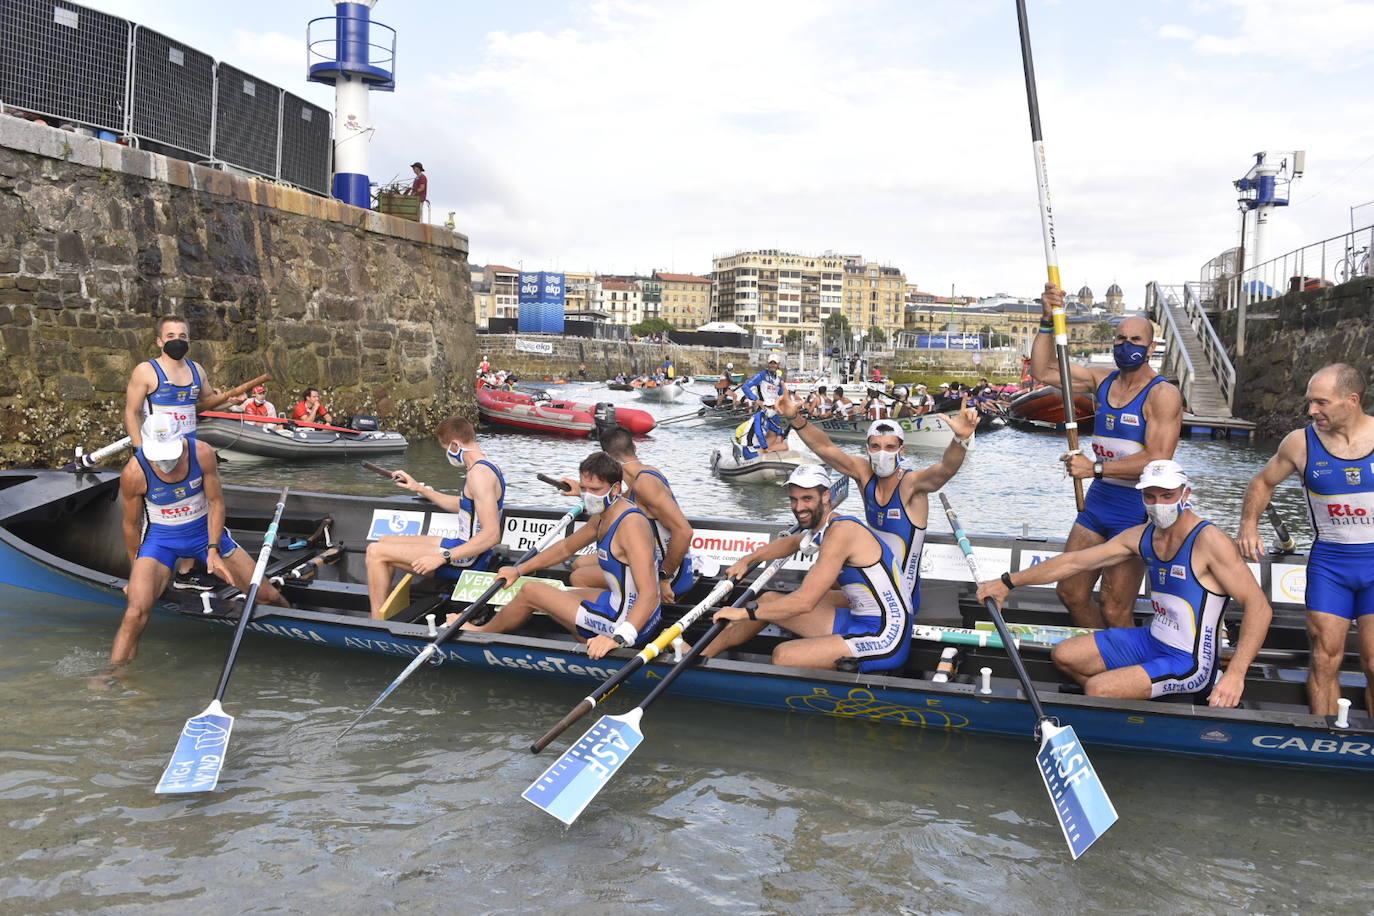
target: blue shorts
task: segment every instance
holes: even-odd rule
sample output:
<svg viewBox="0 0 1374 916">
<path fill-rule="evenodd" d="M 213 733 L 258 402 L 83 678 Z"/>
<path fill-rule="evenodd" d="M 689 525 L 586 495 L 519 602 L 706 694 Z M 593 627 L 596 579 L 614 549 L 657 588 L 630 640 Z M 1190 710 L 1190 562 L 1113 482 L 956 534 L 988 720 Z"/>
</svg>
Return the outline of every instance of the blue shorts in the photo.
<svg viewBox="0 0 1374 916">
<path fill-rule="evenodd" d="M 1210 685 L 1215 667 L 1215 659 L 1199 660 L 1191 654 L 1167 645 L 1153 636 L 1148 627 L 1104 629 L 1094 634 L 1095 644 L 1108 671 L 1136 665 L 1142 666 L 1152 683 L 1152 698 L 1171 693 L 1193 693 L 1201 691 Z"/>
<path fill-rule="evenodd" d="M 1089 487 L 1085 496 L 1084 509 L 1076 518 L 1076 523 L 1101 536 L 1108 539 L 1132 527 L 1143 524 L 1147 521 L 1142 495 L 1133 486 L 1123 486 L 1095 480 Z"/>
<path fill-rule="evenodd" d="M 436 579 L 457 580 L 463 572 L 469 570 L 486 571 L 494 553 L 494 549 L 463 561 L 461 565 L 442 565 L 434 573 Z M 458 538 L 447 538 L 441 540 L 441 547 L 447 549 L 464 545 L 466 540 Z"/>
<path fill-rule="evenodd" d="M 893 621 L 887 631 L 879 631 L 884 618 L 873 616 L 855 616 L 848 607 L 836 607 L 832 632 L 843 637 L 852 656 L 858 660 L 858 671 L 865 672 L 899 670 L 905 665 L 909 654 L 911 629 L 909 618 L 904 615 Z"/>
<path fill-rule="evenodd" d="M 1350 545 L 1326 543 L 1318 540 L 1311 549 L 1307 565 L 1305 603 L 1310 611 L 1332 614 L 1350 620 L 1374 613 L 1374 550 L 1368 545 Z"/>
<path fill-rule="evenodd" d="M 618 616 L 611 604 L 611 591 L 601 591 L 595 600 L 583 600 L 576 615 L 576 629 L 578 634 L 587 640 L 599 635 L 612 636 L 618 621 Z M 642 648 L 656 635 L 661 625 L 661 606 L 656 606 L 646 626 L 640 630 L 638 638 L 634 644 L 634 648 Z"/>
<path fill-rule="evenodd" d="M 178 559 L 185 557 L 205 563 L 208 555 L 208 525 L 191 524 L 184 527 L 190 530 L 180 531 L 175 527 L 162 525 L 149 525 L 136 557 L 150 557 L 175 572 Z M 222 557 L 230 556 L 239 546 L 225 528 L 218 545 Z"/>
</svg>

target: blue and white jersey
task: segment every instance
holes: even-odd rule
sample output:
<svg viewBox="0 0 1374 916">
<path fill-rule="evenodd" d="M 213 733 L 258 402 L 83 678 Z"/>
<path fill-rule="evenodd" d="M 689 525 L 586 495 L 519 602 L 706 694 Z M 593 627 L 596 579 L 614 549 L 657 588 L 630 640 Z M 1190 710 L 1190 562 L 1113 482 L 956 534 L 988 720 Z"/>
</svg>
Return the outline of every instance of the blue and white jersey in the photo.
<svg viewBox="0 0 1374 916">
<path fill-rule="evenodd" d="M 202 529 L 208 527 L 208 500 L 204 492 L 202 471 L 196 453 L 196 440 L 194 435 L 186 435 L 185 440 L 189 453 L 187 474 L 180 480 L 168 483 L 158 476 L 144 456 L 142 448 L 135 449 L 135 455 L 145 475 L 147 488 L 144 498 L 145 519 L 148 526 L 145 536 L 156 533 L 158 529 L 177 529 L 178 533 L 192 531 L 191 526 L 199 525 Z"/>
<path fill-rule="evenodd" d="M 855 618 L 868 618 L 875 621 L 875 633 L 885 633 L 895 627 L 897 632 L 909 634 L 911 621 L 910 592 L 903 585 L 898 565 L 889 547 L 858 518 L 851 516 L 834 516 L 812 536 L 812 543 L 820 547 L 829 529 L 835 522 L 846 521 L 854 522 L 873 538 L 880 549 L 880 558 L 871 565 L 860 567 L 844 564 L 836 580 L 849 602 L 850 615 Z"/>
<path fill-rule="evenodd" d="M 775 402 L 782 388 L 780 375 L 763 368 L 744 382 L 741 389 L 744 396 L 750 400 L 760 401 L 771 406 Z"/>
<path fill-rule="evenodd" d="M 1144 405 L 1154 386 L 1164 380 L 1162 376 L 1157 376 L 1125 406 L 1119 408 L 1111 406 L 1108 396 L 1110 387 L 1120 374 L 1120 370 L 1114 370 L 1102 382 L 1096 391 L 1097 409 L 1091 446 L 1096 459 L 1104 461 L 1118 460 L 1144 451 L 1146 424 Z M 1139 478 L 1104 478 L 1100 482 L 1117 486 L 1134 487 Z"/>
<path fill-rule="evenodd" d="M 1319 544 L 1374 545 L 1374 452 L 1359 459 L 1336 458 L 1327 451 L 1313 426 L 1306 429 L 1307 459 L 1302 475 L 1312 527 L 1316 535 L 1315 547 Z"/>
<path fill-rule="evenodd" d="M 612 547 L 619 525 L 629 516 L 637 514 L 647 519 L 642 510 L 633 505 L 613 521 L 596 544 L 596 554 L 599 566 L 605 578 L 610 596 L 609 607 L 614 611 L 616 623 L 627 621 L 639 591 L 630 566 L 615 556 Z M 656 581 L 649 586 L 656 598 L 658 594 Z"/>
<path fill-rule="evenodd" d="M 1146 526 L 1140 540 L 1139 551 L 1145 563 L 1154 614 L 1150 626 L 1150 635 L 1165 645 L 1189 654 L 1199 661 L 1199 671 L 1211 671 L 1217 656 L 1217 630 L 1228 599 L 1227 595 L 1211 592 L 1198 581 L 1191 560 L 1198 534 L 1211 523 L 1203 520 L 1191 531 L 1173 558 L 1160 558 L 1155 552 L 1152 538 L 1156 528 L 1152 523 Z"/>
<path fill-rule="evenodd" d="M 879 505 L 877 497 L 878 476 L 874 475 L 865 486 L 863 492 L 863 504 L 868 527 L 889 550 L 897 562 L 902 584 L 913 598 L 912 611 L 917 610 L 914 599 L 919 586 L 921 557 L 926 529 L 915 525 L 909 516 L 901 495 L 901 479 L 908 472 L 904 469 L 899 472 L 898 484 L 886 503 Z"/>
<path fill-rule="evenodd" d="M 650 521 L 654 536 L 657 559 L 661 562 L 662 558 L 666 556 L 671 543 L 672 533 L 660 520 L 648 516 L 647 511 L 640 509 Z M 639 476 L 645 475 L 657 478 L 668 491 L 670 496 L 676 502 L 671 486 L 665 476 L 659 470 L 646 468 L 636 474 L 636 482 Z M 633 500 L 633 491 L 630 496 Z"/>
<path fill-rule="evenodd" d="M 466 542 L 471 540 L 482 532 L 481 521 L 477 514 L 474 500 L 468 495 L 466 478 L 461 493 L 457 524 L 456 536 Z M 503 512 L 506 492 L 506 483 L 500 469 L 492 462 L 484 458 L 474 463 L 473 468 L 484 464 L 495 473 L 500 486 L 497 502 L 498 513 Z M 498 514 L 498 524 L 501 516 Z"/>
<path fill-rule="evenodd" d="M 202 388 L 200 376 L 194 361 L 186 361 L 193 377 L 190 385 L 173 385 L 156 359 L 147 361 L 152 365 L 158 380 L 158 386 L 145 397 L 144 415 L 167 414 L 173 417 L 183 434 L 193 433 L 196 427 L 196 405 Z"/>
</svg>

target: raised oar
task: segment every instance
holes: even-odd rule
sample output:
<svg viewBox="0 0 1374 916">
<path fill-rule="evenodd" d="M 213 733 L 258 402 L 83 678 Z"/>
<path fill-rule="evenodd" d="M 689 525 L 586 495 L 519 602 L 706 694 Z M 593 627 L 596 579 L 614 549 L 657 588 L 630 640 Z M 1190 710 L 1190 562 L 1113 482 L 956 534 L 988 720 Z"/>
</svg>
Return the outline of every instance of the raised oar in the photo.
<svg viewBox="0 0 1374 916">
<path fill-rule="evenodd" d="M 498 576 L 487 590 L 451 623 L 440 629 L 434 638 L 364 712 L 357 717 L 337 738 L 336 743 L 344 737 L 378 706 L 417 669 L 437 653 L 441 645 L 457 633 L 464 623 L 485 607 L 495 594 L 507 586 Z M 513 563 L 517 567 L 545 549 L 562 535 L 563 530 L 584 508 L 579 503 L 557 520 L 541 540 Z"/>
<path fill-rule="evenodd" d="M 996 627 L 1004 649 L 1011 661 L 1037 719 L 1036 732 L 1041 744 L 1035 759 L 1073 858 L 1077 858 L 1117 820 L 1118 815 L 1072 727 L 1060 725 L 1046 714 L 1023 663 L 1013 638 L 995 602 L 989 598 L 984 604 Z M 940 500 L 959 546 L 965 557 L 975 582 L 984 581 L 968 537 L 947 497 L 940 492 Z"/>
<path fill-rule="evenodd" d="M 101 461 L 132 445 L 131 437 L 126 436 L 93 452 L 79 456 L 62 469 L 68 471 L 76 471 L 93 467 Z M 270 375 L 265 374 L 223 393 L 207 405 L 207 410 L 224 403 L 237 395 L 245 393 L 253 387 L 270 379 Z"/>
<path fill-rule="evenodd" d="M 697 658 L 726 626 L 726 622 L 715 622 L 636 707 L 623 715 L 605 715 L 523 792 L 521 797 L 570 826 L 642 741 L 644 735 L 638 726 L 645 711 Z M 728 606 L 739 607 L 751 600 L 789 559 L 785 557 L 771 562 L 758 576 L 752 585 Z M 831 488 L 832 505 L 838 506 L 848 496 L 849 478 L 842 477 Z"/>
<path fill-rule="evenodd" d="M 252 575 L 252 582 L 234 631 L 228 655 L 213 699 L 202 713 L 187 720 L 175 750 L 156 788 L 158 794 L 194 793 L 214 790 L 223 764 L 234 719 L 223 711 L 221 704 L 246 627 L 251 620 L 260 586 L 276 537 L 288 494 L 288 488 L 282 488 L 272 520 L 267 529 Z"/>
<path fill-rule="evenodd" d="M 1277 541 L 1277 550 L 1281 553 L 1292 553 L 1296 551 L 1296 543 L 1289 532 L 1283 520 L 1272 504 L 1267 507 L 1267 516 L 1276 533 Z"/>
<path fill-rule="evenodd" d="M 1052 211 L 1027 15 L 1024 0 L 1017 0 L 1016 4 L 1031 132 L 1048 281 L 1061 288 Z M 1062 306 L 1052 311 L 1056 353 L 1060 371 L 1060 382 L 1068 443 L 1071 454 L 1080 451 L 1078 429 L 1075 415 L 1068 347 L 1068 334 L 1065 310 Z M 1081 512 L 1084 507 L 1084 492 L 1082 479 L 1074 477 L 1074 487 L 1077 507 Z"/>
</svg>

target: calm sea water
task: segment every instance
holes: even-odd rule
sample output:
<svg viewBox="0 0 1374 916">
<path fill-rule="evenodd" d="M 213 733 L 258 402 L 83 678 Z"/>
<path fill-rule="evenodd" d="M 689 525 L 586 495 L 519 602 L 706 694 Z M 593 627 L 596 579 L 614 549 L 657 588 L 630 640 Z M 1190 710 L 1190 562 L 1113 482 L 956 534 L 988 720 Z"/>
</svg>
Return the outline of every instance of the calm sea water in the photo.
<svg viewBox="0 0 1374 916">
<path fill-rule="evenodd" d="M 180 620 L 155 619 L 132 671 L 118 689 L 94 693 L 87 684 L 107 654 L 119 611 L 0 588 L 0 812 L 0 892 L 6 912 L 221 913 L 529 912 L 1054 913 L 1067 912 L 1367 912 L 1371 907 L 1368 851 L 1374 844 L 1374 797 L 1367 779 L 1093 750 L 1093 759 L 1122 819 L 1080 862 L 1070 862 L 1035 768 L 1031 743 L 664 699 L 644 719 L 645 742 L 574 828 L 565 828 L 518 798 L 551 758 L 529 756 L 526 745 L 580 697 L 580 687 L 491 672 L 422 671 L 341 745 L 334 737 L 400 670 L 395 659 L 303 648 L 249 634 L 225 702 L 237 721 L 219 791 L 195 798 L 165 799 L 151 792 L 183 722 L 207 703 L 227 647 L 227 632 Z M 971 531 L 1063 535 L 1072 518 L 1070 490 L 1053 465 L 1062 445 L 1053 438 L 1003 431 L 985 436 L 948 492 Z M 667 469 L 690 514 L 784 518 L 780 487 L 722 484 L 706 471 L 705 455 L 726 432 L 668 426 L 641 445 L 644 458 Z M 1188 441 L 1178 455 L 1196 478 L 1201 511 L 1233 529 L 1244 485 L 1273 446 Z M 550 501 L 534 472 L 572 472 L 586 443 L 498 433 L 483 440 L 510 480 L 513 503 Z M 383 494 L 389 485 L 349 463 L 282 467 L 233 463 L 224 468 L 229 481 Z M 435 485 L 454 479 L 436 446 L 418 441 L 401 463 Z M 1294 491 L 1279 495 L 1291 527 L 1302 530 Z"/>
</svg>

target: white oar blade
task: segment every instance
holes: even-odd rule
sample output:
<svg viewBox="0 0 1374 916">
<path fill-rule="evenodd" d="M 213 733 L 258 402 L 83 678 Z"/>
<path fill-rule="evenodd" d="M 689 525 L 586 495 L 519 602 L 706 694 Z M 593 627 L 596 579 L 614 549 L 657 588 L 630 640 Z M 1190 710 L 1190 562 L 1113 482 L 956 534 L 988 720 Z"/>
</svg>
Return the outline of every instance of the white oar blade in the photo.
<svg viewBox="0 0 1374 916">
<path fill-rule="evenodd" d="M 1075 860 L 1117 821 L 1118 815 L 1073 729 L 1044 720 L 1040 723 L 1042 742 L 1036 759 L 1063 833 Z"/>
<path fill-rule="evenodd" d="M 202 713 L 187 720 L 173 755 L 155 790 L 157 794 L 180 794 L 212 791 L 216 786 L 226 753 L 234 719 L 223 711 L 219 701 L 213 701 Z"/>
<path fill-rule="evenodd" d="M 521 794 L 523 798 L 568 825 L 572 824 L 642 741 L 643 735 L 639 728 L 642 710 L 637 707 L 623 716 L 605 715 Z"/>
</svg>

